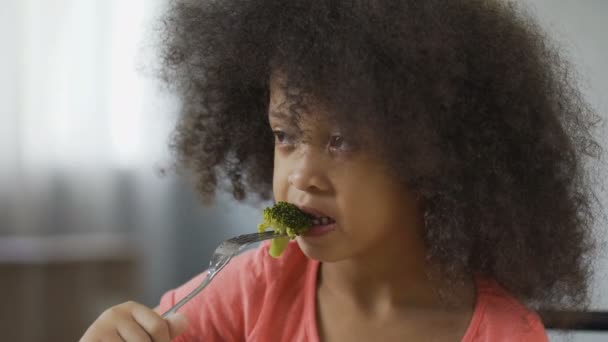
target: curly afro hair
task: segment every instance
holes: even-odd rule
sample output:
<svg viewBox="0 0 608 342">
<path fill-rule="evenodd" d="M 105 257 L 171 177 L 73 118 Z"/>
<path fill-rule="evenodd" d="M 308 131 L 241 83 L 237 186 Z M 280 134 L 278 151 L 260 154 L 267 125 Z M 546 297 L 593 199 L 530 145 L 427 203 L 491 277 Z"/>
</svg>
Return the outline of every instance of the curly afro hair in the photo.
<svg viewBox="0 0 608 342">
<path fill-rule="evenodd" d="M 384 157 L 395 175 L 424 200 L 425 231 L 430 261 L 453 279 L 469 274 L 481 274 L 496 280 L 521 300 L 535 306 L 581 305 L 586 304 L 595 199 L 588 171 L 583 168 L 587 157 L 598 157 L 601 150 L 591 134 L 599 119 L 581 96 L 575 75 L 558 47 L 547 38 L 532 16 L 513 2 L 494 0 L 402 0 L 370 1 L 182 0 L 172 2 L 162 21 L 161 77 L 182 101 L 181 113 L 172 141 L 177 164 L 195 174 L 197 187 L 204 198 L 212 198 L 218 188 L 228 191 L 239 201 L 256 194 L 262 199 L 272 198 L 273 136 L 267 121 L 270 74 L 276 69 L 281 71 L 294 118 L 304 113 L 306 99 L 312 98 L 330 109 L 332 118 L 355 130 L 363 128 L 374 137 L 369 147 Z"/>
</svg>

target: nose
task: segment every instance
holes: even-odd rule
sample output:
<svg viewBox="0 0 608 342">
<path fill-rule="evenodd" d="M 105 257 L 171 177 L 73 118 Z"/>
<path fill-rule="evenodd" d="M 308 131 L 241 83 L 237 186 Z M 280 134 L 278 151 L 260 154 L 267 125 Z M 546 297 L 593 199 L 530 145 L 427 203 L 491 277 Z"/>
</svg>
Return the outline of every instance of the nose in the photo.
<svg viewBox="0 0 608 342">
<path fill-rule="evenodd" d="M 299 190 L 307 192 L 324 192 L 330 190 L 330 183 L 326 173 L 328 169 L 326 163 L 322 160 L 324 158 L 310 148 L 298 153 L 291 169 L 288 175 L 288 181 L 291 186 Z"/>
</svg>

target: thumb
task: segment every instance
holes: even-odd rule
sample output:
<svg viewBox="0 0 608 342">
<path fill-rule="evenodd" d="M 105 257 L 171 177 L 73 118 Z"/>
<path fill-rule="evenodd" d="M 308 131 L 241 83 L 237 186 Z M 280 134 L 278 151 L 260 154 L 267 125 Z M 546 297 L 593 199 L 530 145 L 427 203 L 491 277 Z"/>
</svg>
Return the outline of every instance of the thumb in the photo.
<svg viewBox="0 0 608 342">
<path fill-rule="evenodd" d="M 171 315 L 166 319 L 169 327 L 170 337 L 172 339 L 182 334 L 186 330 L 189 325 L 188 320 L 184 314 L 180 313 L 176 313 Z"/>
</svg>

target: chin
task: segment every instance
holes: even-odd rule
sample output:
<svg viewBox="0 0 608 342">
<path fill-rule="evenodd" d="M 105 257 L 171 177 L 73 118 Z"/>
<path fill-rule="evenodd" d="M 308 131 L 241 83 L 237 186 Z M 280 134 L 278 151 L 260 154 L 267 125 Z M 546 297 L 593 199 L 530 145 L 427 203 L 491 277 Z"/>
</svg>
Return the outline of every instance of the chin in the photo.
<svg viewBox="0 0 608 342">
<path fill-rule="evenodd" d="M 321 246 L 315 245 L 308 243 L 302 238 L 298 237 L 296 240 L 300 248 L 304 255 L 311 259 L 317 260 L 321 262 L 335 262 L 347 259 L 347 257 L 336 250 L 335 245 L 333 248 L 330 246 Z"/>
</svg>

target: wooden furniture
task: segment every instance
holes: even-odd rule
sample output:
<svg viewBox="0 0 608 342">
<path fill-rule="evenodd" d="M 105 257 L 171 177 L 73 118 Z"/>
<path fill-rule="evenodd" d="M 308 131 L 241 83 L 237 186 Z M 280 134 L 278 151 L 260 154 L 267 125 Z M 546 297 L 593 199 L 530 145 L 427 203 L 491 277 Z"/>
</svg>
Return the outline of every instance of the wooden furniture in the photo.
<svg viewBox="0 0 608 342">
<path fill-rule="evenodd" d="M 0 237 L 0 293 L 2 297 L 0 308 L 0 329 L 3 341 L 37 342 L 42 341 L 77 341 L 92 321 L 108 307 L 128 299 L 135 298 L 140 286 L 137 281 L 138 263 L 138 254 L 134 245 L 125 236 L 108 234 L 97 235 L 49 237 Z"/>
<path fill-rule="evenodd" d="M 547 329 L 562 330 L 598 331 L 608 331 L 608 312 L 604 311 L 569 311 L 548 310 L 539 312 L 544 324 Z"/>
</svg>

